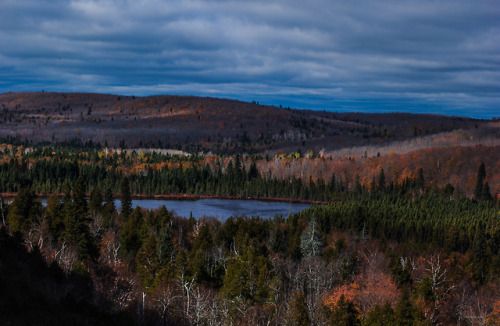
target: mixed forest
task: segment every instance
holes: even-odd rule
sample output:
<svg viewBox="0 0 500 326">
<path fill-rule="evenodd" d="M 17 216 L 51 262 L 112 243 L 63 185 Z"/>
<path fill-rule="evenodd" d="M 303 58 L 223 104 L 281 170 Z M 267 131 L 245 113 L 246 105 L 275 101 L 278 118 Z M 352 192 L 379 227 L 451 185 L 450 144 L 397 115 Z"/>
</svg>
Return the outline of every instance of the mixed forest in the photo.
<svg viewBox="0 0 500 326">
<path fill-rule="evenodd" d="M 398 114 L 378 115 L 303 111 L 226 100 L 168 96 L 141 98 L 94 94 L 33 93 L 0 95 L 0 194 L 0 325 L 108 325 L 500 325 L 500 126 L 498 120 L 485 121 L 455 117 Z M 194 199 L 206 197 L 298 201 L 310 203 L 312 207 L 296 214 L 263 218 L 256 216 L 234 216 L 223 222 L 207 215 L 199 219 L 178 215 L 164 206 L 151 210 L 131 206 L 133 197 Z"/>
<path fill-rule="evenodd" d="M 382 168 L 367 184 L 358 175 L 348 178 L 332 173 L 327 180 L 312 176 L 281 178 L 259 168 L 288 158 L 237 155 L 228 157 L 121 152 L 54 146 L 17 147 L 5 144 L 0 165 L 0 184 L 4 193 L 1 204 L 0 273 L 2 320 L 8 324 L 61 324 L 70 319 L 76 324 L 211 325 L 414 325 L 497 325 L 500 315 L 500 216 L 498 202 L 488 183 L 490 170 L 483 162 L 476 167 L 471 198 L 455 192 L 455 187 L 431 182 L 422 167 L 404 179 L 392 180 Z M 131 207 L 131 198 L 138 195 L 178 195 L 182 194 L 307 200 L 318 204 L 298 214 L 267 219 L 239 216 L 223 222 L 209 217 L 198 219 L 179 216 L 164 207 L 152 210 Z M 40 194 L 48 196 L 45 206 L 40 202 Z M 115 198 L 121 200 L 121 210 L 115 207 Z"/>
</svg>

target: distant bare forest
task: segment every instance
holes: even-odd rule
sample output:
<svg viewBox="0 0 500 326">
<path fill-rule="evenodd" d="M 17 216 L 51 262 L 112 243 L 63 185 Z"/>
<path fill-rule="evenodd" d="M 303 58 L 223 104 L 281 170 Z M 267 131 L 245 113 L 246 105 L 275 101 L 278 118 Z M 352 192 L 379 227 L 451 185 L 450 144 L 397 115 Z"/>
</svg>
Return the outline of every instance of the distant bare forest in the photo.
<svg viewBox="0 0 500 326">
<path fill-rule="evenodd" d="M 499 128 L 490 122 L 460 117 L 398 113 L 374 114 L 297 110 L 222 99 L 185 96 L 160 96 L 136 97 L 113 95 L 78 93 L 6 93 L 0 95 L 0 137 L 33 142 L 78 142 L 114 148 L 154 148 L 175 149 L 190 152 L 235 153 L 254 153 L 299 152 L 303 155 L 325 153 L 351 153 L 372 155 L 376 152 L 392 152 L 391 146 L 416 149 L 433 147 L 440 137 L 446 142 L 453 141 L 455 145 L 476 144 L 488 138 L 498 139 Z"/>
</svg>

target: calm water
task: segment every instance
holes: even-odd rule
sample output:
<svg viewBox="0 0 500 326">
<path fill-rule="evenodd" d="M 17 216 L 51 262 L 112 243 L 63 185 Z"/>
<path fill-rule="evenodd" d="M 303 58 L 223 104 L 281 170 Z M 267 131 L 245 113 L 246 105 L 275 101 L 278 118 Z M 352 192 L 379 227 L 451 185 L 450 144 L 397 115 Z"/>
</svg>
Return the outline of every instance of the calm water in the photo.
<svg viewBox="0 0 500 326">
<path fill-rule="evenodd" d="M 216 199 L 182 200 L 166 200 L 144 199 L 132 200 L 133 209 L 138 206 L 142 208 L 155 209 L 165 205 L 168 210 L 173 210 L 179 216 L 189 217 L 192 213 L 192 217 L 199 218 L 205 216 L 215 217 L 223 222 L 231 216 L 240 216 L 244 215 L 249 217 L 253 216 L 257 216 L 270 218 L 276 215 L 288 216 L 289 213 L 293 214 L 310 207 L 310 204 L 281 202 L 272 202 L 253 200 L 238 200 Z M 115 204 L 118 209 L 121 205 L 119 200 L 115 200 Z"/>
</svg>

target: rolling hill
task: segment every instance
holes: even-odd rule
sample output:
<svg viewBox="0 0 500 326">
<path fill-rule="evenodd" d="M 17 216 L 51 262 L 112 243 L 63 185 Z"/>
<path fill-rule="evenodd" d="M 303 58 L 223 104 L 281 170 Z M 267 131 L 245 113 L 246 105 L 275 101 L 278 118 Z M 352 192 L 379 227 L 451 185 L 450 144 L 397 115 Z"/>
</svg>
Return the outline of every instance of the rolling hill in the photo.
<svg viewBox="0 0 500 326">
<path fill-rule="evenodd" d="M 347 148 L 363 146 L 380 146 L 456 130 L 472 130 L 474 135 L 469 133 L 464 140 L 491 134 L 488 122 L 469 118 L 423 114 L 391 113 L 382 114 L 342 113 L 291 109 L 223 99 L 186 96 L 166 96 L 133 97 L 127 96 L 83 93 L 10 93 L 0 94 L 0 137 L 38 142 L 65 142 L 78 140 L 84 143 L 92 141 L 106 147 L 134 147 L 173 148 L 193 152 L 231 153 L 236 152 L 265 152 L 320 151 L 329 152 Z"/>
</svg>

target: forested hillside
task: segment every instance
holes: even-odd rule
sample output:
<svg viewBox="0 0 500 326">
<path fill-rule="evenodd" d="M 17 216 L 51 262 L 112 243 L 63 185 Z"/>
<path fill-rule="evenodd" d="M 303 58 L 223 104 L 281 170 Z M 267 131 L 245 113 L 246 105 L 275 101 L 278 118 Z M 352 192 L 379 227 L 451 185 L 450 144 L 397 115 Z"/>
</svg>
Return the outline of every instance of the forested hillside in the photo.
<svg viewBox="0 0 500 326">
<path fill-rule="evenodd" d="M 154 152 L 115 151 L 51 145 L 28 147 L 2 144 L 0 148 L 0 186 L 3 193 L 14 193 L 27 186 L 31 186 L 36 193 L 42 194 L 63 193 L 65 183 L 75 183 L 80 175 L 87 183 L 86 192 L 97 186 L 103 191 L 107 189 L 112 193 L 118 193 L 120 183 L 126 175 L 130 180 L 132 193 L 136 195 L 177 195 L 181 194 L 227 196 L 281 198 L 323 201 L 330 201 L 336 193 L 356 189 L 367 191 L 374 187 L 374 181 L 383 173 L 386 187 L 392 189 L 412 187 L 410 180 L 422 177 L 425 186 L 439 191 L 446 188 L 450 196 L 473 198 L 477 171 L 482 162 L 485 167 L 485 180 L 492 196 L 496 198 L 500 192 L 500 146 L 445 147 L 422 150 L 399 155 L 394 153 L 387 156 L 350 156 L 338 159 L 327 157 L 303 158 L 294 154 L 227 156 L 205 155 L 173 155 Z"/>
<path fill-rule="evenodd" d="M 498 202 L 489 184 L 494 178 L 495 152 L 465 149 L 465 154 L 486 158 L 466 178 L 475 180 L 472 184 L 454 185 L 442 181 L 460 180 L 432 174 L 427 166 L 407 165 L 416 172 L 395 178 L 379 165 L 368 183 L 361 173 L 346 176 L 331 159 L 253 156 L 188 156 L 152 153 L 117 152 L 56 146 L 17 147 L 4 145 L 0 168 L 0 183 L 3 192 L 16 192 L 14 199 L 2 198 L 1 296 L 9 312 L 0 317 L 5 323 L 20 324 L 44 320 L 55 324 L 66 318 L 73 318 L 77 324 L 123 324 L 122 320 L 143 325 L 366 325 L 497 325 L 500 315 L 500 216 Z M 329 202 L 291 216 L 266 219 L 256 217 L 233 217 L 224 222 L 208 217 L 199 220 L 175 215 L 165 207 L 151 211 L 130 206 L 133 194 L 199 194 L 291 198 Z M 375 162 L 396 168 L 399 161 L 393 156 L 382 158 L 364 158 L 363 167 Z M 303 175 L 277 175 L 278 166 L 298 172 Z M 332 164 L 326 180 L 321 177 L 322 164 Z M 51 194 L 43 206 L 37 197 L 36 192 Z M 113 199 L 120 197 L 122 210 L 116 210 Z M 26 257 L 23 264 L 13 261 L 14 256 Z M 33 283 L 29 291 L 15 285 Z M 462 186 L 471 193 L 455 191 Z M 24 309 L 28 312 L 21 316 L 16 312 Z M 354 165 L 362 159 L 349 160 Z"/>
<path fill-rule="evenodd" d="M 438 115 L 390 113 L 383 114 L 343 113 L 319 111 L 296 110 L 223 99 L 182 96 L 166 96 L 132 97 L 116 95 L 77 93 L 0 93 L 0 137 L 33 142 L 78 142 L 114 148 L 169 148 L 182 149 L 189 152 L 238 153 L 275 152 L 279 151 L 324 152 L 346 148 L 364 146 L 377 146 L 465 129 L 464 137 L 461 141 L 475 144 L 492 136 L 495 131 L 488 122 L 462 117 L 451 117 Z"/>
<path fill-rule="evenodd" d="M 354 191 L 339 195 L 339 202 L 315 207 L 293 216 L 269 219 L 238 217 L 223 222 L 210 218 L 198 220 L 175 216 L 164 207 L 153 211 L 131 208 L 130 188 L 126 177 L 120 185 L 122 208 L 118 214 L 111 199 L 94 188 L 89 199 L 86 199 L 84 178 L 79 177 L 75 184 L 66 184 L 64 198 L 52 195 L 43 207 L 29 188 L 22 189 L 9 206 L 2 204 L 2 246 L 0 251 L 3 307 L 13 307 L 0 317 L 6 323 L 33 322 L 37 319 L 51 321 L 69 317 L 82 324 L 115 323 L 126 314 L 132 322 L 147 325 L 228 325 L 236 323 L 248 325 L 405 325 L 458 324 L 463 325 L 498 324 L 500 312 L 499 278 L 500 214 L 491 197 L 450 200 L 445 191 L 437 193 L 413 179 L 414 187 L 387 189 L 380 177 L 375 188 L 368 193 Z M 30 291 L 13 286 L 24 282 L 34 283 Z M 27 256 L 24 264 L 12 261 L 13 255 Z M 30 303 L 35 301 L 47 308 L 43 309 Z M 24 309 L 22 317 L 15 312 Z"/>
</svg>

